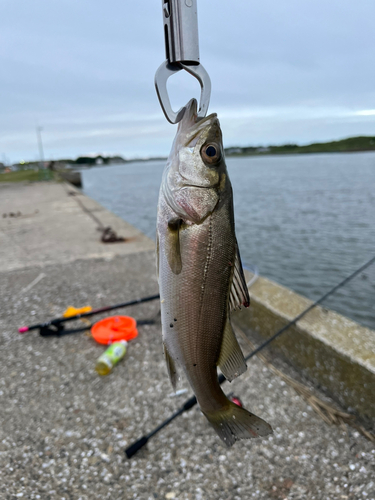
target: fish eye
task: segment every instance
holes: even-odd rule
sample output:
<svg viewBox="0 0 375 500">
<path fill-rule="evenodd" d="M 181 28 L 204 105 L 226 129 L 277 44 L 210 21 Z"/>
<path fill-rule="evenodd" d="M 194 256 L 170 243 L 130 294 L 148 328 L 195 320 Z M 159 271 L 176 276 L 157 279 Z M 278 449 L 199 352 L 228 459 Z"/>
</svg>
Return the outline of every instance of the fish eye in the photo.
<svg viewBox="0 0 375 500">
<path fill-rule="evenodd" d="M 213 146 L 208 146 L 205 151 L 205 152 L 208 157 L 212 157 L 216 156 L 217 152 L 215 147 Z"/>
<path fill-rule="evenodd" d="M 221 158 L 221 151 L 220 146 L 214 143 L 210 143 L 203 146 L 201 150 L 201 155 L 204 162 L 211 165 L 217 163 Z"/>
</svg>

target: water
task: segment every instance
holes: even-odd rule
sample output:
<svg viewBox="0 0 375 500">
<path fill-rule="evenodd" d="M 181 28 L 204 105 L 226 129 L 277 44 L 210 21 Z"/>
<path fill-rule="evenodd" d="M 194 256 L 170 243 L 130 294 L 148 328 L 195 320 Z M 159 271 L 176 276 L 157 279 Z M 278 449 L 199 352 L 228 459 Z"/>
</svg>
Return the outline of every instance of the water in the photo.
<svg viewBox="0 0 375 500">
<path fill-rule="evenodd" d="M 260 274 L 278 282 L 313 300 L 318 298 L 375 254 L 375 153 L 370 153 L 344 154 L 249 157 L 227 159 L 228 170 L 233 184 L 237 235 L 243 262 L 258 265 Z M 157 199 L 164 162 L 134 163 L 109 167 L 99 167 L 83 172 L 84 192 L 121 217 L 136 226 L 154 239 Z M 325 306 L 341 313 L 368 327 L 375 329 L 375 266 L 372 266 L 325 302 Z"/>
</svg>

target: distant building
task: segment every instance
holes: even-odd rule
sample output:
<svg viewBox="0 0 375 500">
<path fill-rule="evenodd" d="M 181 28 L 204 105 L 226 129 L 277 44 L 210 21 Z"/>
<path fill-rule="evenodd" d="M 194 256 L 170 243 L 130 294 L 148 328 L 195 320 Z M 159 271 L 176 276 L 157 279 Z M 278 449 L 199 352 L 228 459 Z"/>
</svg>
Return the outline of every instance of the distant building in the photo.
<svg viewBox="0 0 375 500">
<path fill-rule="evenodd" d="M 226 149 L 226 153 L 229 155 L 230 154 L 241 154 L 243 152 L 242 148 L 238 147 L 231 147 Z"/>
</svg>

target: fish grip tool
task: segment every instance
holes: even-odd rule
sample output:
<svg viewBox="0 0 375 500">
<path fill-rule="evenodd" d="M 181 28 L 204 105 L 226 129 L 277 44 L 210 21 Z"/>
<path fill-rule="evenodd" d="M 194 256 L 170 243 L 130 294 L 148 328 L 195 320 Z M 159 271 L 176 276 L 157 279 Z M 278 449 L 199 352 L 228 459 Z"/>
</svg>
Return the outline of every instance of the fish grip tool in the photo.
<svg viewBox="0 0 375 500">
<path fill-rule="evenodd" d="M 176 112 L 172 108 L 167 89 L 167 79 L 178 71 L 185 70 L 197 79 L 201 87 L 201 91 L 200 102 L 198 112 L 198 118 L 202 118 L 206 116 L 209 104 L 211 92 L 211 82 L 208 74 L 204 67 L 200 64 L 199 49 L 197 5 L 197 0 L 162 0 L 166 59 L 157 70 L 155 76 L 155 88 L 163 111 L 168 121 L 173 124 L 178 123 L 182 118 L 186 109 L 185 105 Z"/>
<path fill-rule="evenodd" d="M 245 360 L 248 361 L 279 337 L 292 326 L 296 324 L 303 317 L 309 312 L 324 301 L 366 269 L 375 263 L 375 256 L 368 261 L 332 288 L 298 315 L 291 321 L 279 330 L 273 335 L 245 357 Z M 184 405 L 161 424 L 147 435 L 143 436 L 138 440 L 125 449 L 125 453 L 128 459 L 135 455 L 153 436 L 165 427 L 181 414 L 190 409 L 197 404 L 197 400 L 195 396 L 193 396 L 184 403 Z M 222 373 L 218 378 L 219 384 L 223 384 L 226 379 Z"/>
</svg>

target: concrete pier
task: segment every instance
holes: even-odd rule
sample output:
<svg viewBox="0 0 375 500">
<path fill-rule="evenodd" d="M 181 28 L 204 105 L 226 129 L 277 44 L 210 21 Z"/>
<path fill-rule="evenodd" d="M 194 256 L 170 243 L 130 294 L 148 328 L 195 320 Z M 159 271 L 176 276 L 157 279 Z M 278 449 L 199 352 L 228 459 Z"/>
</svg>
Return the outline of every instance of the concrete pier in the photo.
<svg viewBox="0 0 375 500">
<path fill-rule="evenodd" d="M 82 195 L 80 191 L 69 184 L 61 183 L 44 183 L 10 184 L 4 185 L 0 184 L 0 225 L 1 231 L 0 260 L 0 271 L 20 269 L 57 264 L 65 264 L 82 259 L 112 258 L 126 254 L 154 250 L 154 243 L 141 232 L 106 210 L 93 200 Z M 105 226 L 111 226 L 119 235 L 126 238 L 128 242 L 103 245 L 100 241 L 100 235 L 95 217 Z M 80 203 L 81 198 L 85 200 L 84 209 Z"/>
<path fill-rule="evenodd" d="M 68 185 L 53 183 L 6 185 L 0 183 L 0 498 L 6 500 L 21 498 L 46 500 L 139 499 L 217 500 L 284 499 L 375 499 L 375 455 L 373 445 L 352 427 L 340 428 L 326 424 L 295 391 L 257 359 L 251 360 L 246 373 L 223 388 L 241 397 L 246 407 L 273 425 L 274 434 L 266 439 L 237 443 L 231 450 L 224 447 L 196 406 L 155 436 L 142 451 L 131 460 L 125 458 L 124 449 L 179 408 L 192 392 L 173 398 L 162 352 L 160 323 L 139 327 L 139 336 L 129 344 L 127 355 L 109 376 L 100 378 L 94 370 L 95 361 L 104 349 L 83 332 L 58 338 L 43 338 L 35 331 L 19 336 L 18 327 L 60 316 L 68 305 L 98 307 L 158 293 L 155 269 L 154 243 L 136 229 Z M 158 301 L 115 312 L 143 319 L 157 318 Z M 102 244 L 95 220 L 89 213 L 127 239 L 124 243 Z M 277 366 L 291 376 L 301 377 L 280 359 Z M 326 396 L 310 386 L 312 390 L 327 402 Z M 188 387 L 183 379 L 180 386 Z"/>
</svg>

